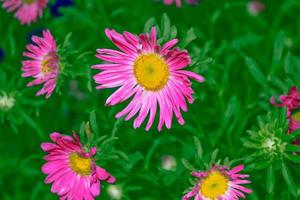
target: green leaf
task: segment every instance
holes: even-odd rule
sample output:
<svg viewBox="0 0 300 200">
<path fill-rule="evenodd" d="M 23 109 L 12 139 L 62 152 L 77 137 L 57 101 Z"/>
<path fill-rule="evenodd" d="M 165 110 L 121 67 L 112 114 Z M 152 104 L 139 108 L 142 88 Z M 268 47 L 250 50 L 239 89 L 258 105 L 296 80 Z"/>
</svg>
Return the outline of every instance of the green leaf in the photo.
<svg viewBox="0 0 300 200">
<path fill-rule="evenodd" d="M 267 181 L 266 185 L 267 191 L 268 193 L 272 193 L 274 189 L 275 181 L 275 174 L 273 164 L 272 164 L 268 167 L 267 172 Z"/>
<path fill-rule="evenodd" d="M 35 120 L 32 119 L 26 112 L 22 112 L 22 115 L 25 122 L 31 127 L 35 130 L 36 130 L 41 139 L 45 139 L 45 135 L 44 135 L 42 130 L 35 121 Z"/>
<path fill-rule="evenodd" d="M 297 189 L 294 181 L 288 168 L 284 162 L 282 162 L 281 169 L 282 169 L 282 173 L 284 180 L 286 183 L 289 191 L 292 195 L 296 197 L 297 195 Z"/>
<path fill-rule="evenodd" d="M 90 111 L 90 115 L 89 117 L 91 126 L 93 133 L 95 133 L 98 137 L 99 135 L 99 130 L 96 118 L 96 112 L 94 109 L 91 113 Z"/>
<path fill-rule="evenodd" d="M 72 32 L 71 32 L 69 33 L 68 33 L 64 40 L 62 47 L 64 49 L 70 45 L 70 39 L 72 35 Z"/>
<path fill-rule="evenodd" d="M 200 141 L 195 135 L 194 138 L 194 143 L 196 147 L 197 151 L 197 155 L 200 159 L 201 158 L 203 154 L 203 149 Z"/>
<path fill-rule="evenodd" d="M 216 163 L 217 156 L 219 151 L 219 149 L 215 149 L 212 154 L 211 157 L 211 161 L 210 165 L 214 164 L 215 163 Z"/>
<path fill-rule="evenodd" d="M 161 22 L 162 34 L 163 41 L 167 41 L 170 38 L 171 24 L 170 20 L 167 14 L 165 12 L 162 16 Z"/>
<path fill-rule="evenodd" d="M 152 17 L 146 21 L 144 28 L 144 33 L 148 33 L 147 32 L 149 33 L 152 27 L 155 26 L 156 22 L 155 18 L 153 17 Z"/>
<path fill-rule="evenodd" d="M 300 163 L 300 156 L 298 155 L 284 154 L 285 157 L 289 160 L 295 163 Z"/>
<path fill-rule="evenodd" d="M 251 58 L 249 57 L 245 57 L 245 61 L 246 65 L 247 66 L 249 71 L 253 77 L 261 86 L 266 87 L 267 85 L 267 80 L 265 76 L 261 70 L 258 66 L 256 62 Z"/>
<path fill-rule="evenodd" d="M 192 28 L 188 30 L 185 37 L 182 41 L 179 46 L 182 48 L 185 48 L 187 46 L 198 37 L 196 36 L 194 28 Z"/>
<path fill-rule="evenodd" d="M 300 146 L 299 145 L 287 144 L 286 145 L 285 149 L 286 147 L 286 151 L 293 152 L 299 152 L 300 150 Z"/>
<path fill-rule="evenodd" d="M 128 162 L 129 162 L 129 159 L 127 155 L 123 152 L 119 150 L 115 150 L 115 153 L 118 155 L 124 160 Z"/>
<path fill-rule="evenodd" d="M 84 141 L 85 139 L 85 122 L 81 122 L 83 123 L 81 124 L 79 133 L 80 135 L 80 139 Z"/>
<path fill-rule="evenodd" d="M 196 171 L 196 168 L 191 165 L 186 159 L 182 159 L 182 162 L 185 168 L 191 171 Z"/>
<path fill-rule="evenodd" d="M 284 47 L 285 35 L 283 31 L 282 31 L 280 32 L 279 32 L 277 36 L 274 44 L 273 61 L 274 64 L 279 63 L 282 58 Z"/>
</svg>

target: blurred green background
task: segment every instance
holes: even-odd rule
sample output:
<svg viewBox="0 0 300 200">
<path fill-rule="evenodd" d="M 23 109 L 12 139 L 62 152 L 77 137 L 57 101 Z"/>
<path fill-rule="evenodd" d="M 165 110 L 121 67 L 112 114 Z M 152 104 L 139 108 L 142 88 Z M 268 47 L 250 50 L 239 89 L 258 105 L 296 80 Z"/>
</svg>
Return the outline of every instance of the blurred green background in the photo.
<svg viewBox="0 0 300 200">
<path fill-rule="evenodd" d="M 50 186 L 43 183 L 45 176 L 40 170 L 44 154 L 40 148 L 41 142 L 49 141 L 49 134 L 55 131 L 65 134 L 71 134 L 72 129 L 78 132 L 83 121 L 88 121 L 92 111 L 96 112 L 100 135 L 108 135 L 115 134 L 119 139 L 113 144 L 128 156 L 129 160 L 117 159 L 106 162 L 102 165 L 118 179 L 116 185 L 122 190 L 122 199 L 139 199 L 143 200 L 158 199 L 181 199 L 183 193 L 189 186 L 189 170 L 182 164 L 182 158 L 193 164 L 196 152 L 194 136 L 202 143 L 203 151 L 209 154 L 219 149 L 218 158 L 223 159 L 227 156 L 230 160 L 241 159 L 236 163 L 241 163 L 247 154 L 242 145 L 241 137 L 247 136 L 246 131 L 257 124 L 256 119 L 258 115 L 263 115 L 273 108 L 268 104 L 270 96 L 287 92 L 292 85 L 299 85 L 300 22 L 299 18 L 300 8 L 300 0 L 264 0 L 265 10 L 253 17 L 247 10 L 248 0 L 201 0 L 197 6 L 184 5 L 180 8 L 165 5 L 161 2 L 149 0 L 76 0 L 74 5 L 60 9 L 62 16 L 55 17 L 47 7 L 42 18 L 29 26 L 23 26 L 14 18 L 12 13 L 7 13 L 4 9 L 0 9 L 0 46 L 4 51 L 4 57 L 0 62 L 0 91 L 15 96 L 15 106 L 9 111 L 0 110 L 3 120 L 0 125 L 0 200 L 37 199 L 59 199 L 50 192 Z M 104 28 L 113 28 L 120 32 L 129 31 L 138 34 L 144 31 L 145 22 L 153 16 L 160 27 L 163 12 L 169 16 L 172 25 L 176 26 L 179 40 L 187 40 L 183 44 L 191 54 L 194 62 L 188 69 L 201 74 L 207 79 L 203 84 L 194 83 L 192 86 L 195 91 L 196 102 L 189 106 L 188 112 L 183 114 L 186 123 L 183 127 L 174 121 L 171 129 L 157 132 L 155 124 L 149 132 L 144 132 L 144 127 L 135 130 L 132 126 L 133 121 L 125 122 L 121 120 L 116 120 L 114 116 L 126 103 L 113 107 L 104 107 L 105 99 L 114 91 L 109 89 L 97 91 L 91 77 L 98 71 L 89 69 L 91 65 L 101 62 L 94 57 L 97 48 L 115 48 L 104 34 Z M 72 55 L 68 61 L 70 65 L 70 76 L 63 78 L 59 93 L 54 93 L 49 100 L 35 96 L 39 86 L 31 88 L 24 88 L 30 79 L 21 79 L 21 68 L 22 54 L 32 33 L 36 33 L 45 28 L 50 29 L 59 44 L 63 43 L 68 33 L 72 32 L 69 49 L 76 50 L 82 55 L 78 58 L 78 54 Z M 287 193 L 288 186 L 276 175 L 277 184 L 272 192 L 268 193 L 265 188 L 266 178 L 266 170 L 249 170 L 252 183 L 248 186 L 255 191 L 246 199 L 300 199 Z M 299 165 L 289 164 L 299 194 L 300 175 Z M 103 183 L 101 195 L 96 199 L 112 199 L 108 193 L 109 184 Z M 173 164 L 171 171 L 162 165 L 165 156 L 171 156 Z M 196 166 L 200 171 L 205 166 Z"/>
</svg>

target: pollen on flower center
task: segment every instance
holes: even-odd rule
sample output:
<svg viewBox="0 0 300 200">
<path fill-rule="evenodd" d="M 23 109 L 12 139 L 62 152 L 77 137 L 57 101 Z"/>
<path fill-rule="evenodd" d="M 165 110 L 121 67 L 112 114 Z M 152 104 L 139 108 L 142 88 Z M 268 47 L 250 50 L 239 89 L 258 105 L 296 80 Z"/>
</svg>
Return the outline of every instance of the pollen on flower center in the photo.
<svg viewBox="0 0 300 200">
<path fill-rule="evenodd" d="M 37 0 L 23 0 L 23 3 L 27 4 L 31 4 L 35 2 Z"/>
<path fill-rule="evenodd" d="M 228 182 L 229 182 L 228 178 L 224 176 L 221 172 L 217 171 L 212 171 L 200 184 L 200 191 L 205 198 L 215 199 L 219 198 L 221 195 L 225 194 L 228 189 Z"/>
<path fill-rule="evenodd" d="M 41 63 L 41 71 L 43 75 L 47 75 L 48 74 L 54 70 L 57 69 L 58 61 L 58 57 L 56 53 L 57 52 L 51 52 L 47 54 L 46 54 L 43 59 Z"/>
<path fill-rule="evenodd" d="M 292 118 L 298 122 L 300 122 L 300 111 L 298 111 L 292 115 Z"/>
<path fill-rule="evenodd" d="M 169 79 L 169 67 L 165 60 L 157 54 L 153 53 L 149 54 L 142 54 L 135 60 L 134 65 L 134 74 L 138 83 L 142 86 L 147 90 L 152 91 L 157 91 L 162 89 L 167 83 Z"/>
<path fill-rule="evenodd" d="M 69 156 L 69 161 L 71 168 L 74 172 L 83 176 L 87 176 L 91 174 L 91 170 L 92 160 L 91 158 L 87 158 L 83 157 L 77 153 L 71 153 Z"/>
</svg>

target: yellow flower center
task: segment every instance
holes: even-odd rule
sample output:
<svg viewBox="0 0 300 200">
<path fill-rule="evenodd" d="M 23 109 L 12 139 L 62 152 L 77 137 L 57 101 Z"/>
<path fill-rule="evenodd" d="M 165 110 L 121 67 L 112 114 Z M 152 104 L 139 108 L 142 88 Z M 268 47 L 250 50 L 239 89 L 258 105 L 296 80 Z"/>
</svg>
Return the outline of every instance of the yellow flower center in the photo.
<svg viewBox="0 0 300 200">
<path fill-rule="evenodd" d="M 35 2 L 37 0 L 23 0 L 23 3 L 27 4 L 31 4 Z"/>
<path fill-rule="evenodd" d="M 300 122 L 300 111 L 295 112 L 292 116 L 292 118 L 298 122 Z"/>
<path fill-rule="evenodd" d="M 58 58 L 57 54 L 55 53 L 57 52 L 51 52 L 44 56 L 44 57 L 41 63 L 41 71 L 43 75 L 46 75 L 53 71 L 53 70 L 57 68 Z"/>
<path fill-rule="evenodd" d="M 169 79 L 169 67 L 165 60 L 160 56 L 159 55 L 154 53 L 149 53 L 151 54 L 142 54 L 135 60 L 134 65 L 134 74 L 138 83 L 142 86 L 147 90 L 152 91 L 157 91 L 162 89 L 167 83 Z"/>
<path fill-rule="evenodd" d="M 200 190 L 203 196 L 205 196 L 205 197 L 213 200 L 217 199 L 222 195 L 228 190 L 228 185 L 229 181 L 227 177 L 224 176 L 221 172 L 217 171 L 213 171 L 202 181 L 200 186 Z"/>
<path fill-rule="evenodd" d="M 86 158 L 81 156 L 77 153 L 71 153 L 69 156 L 69 162 L 72 170 L 76 173 L 83 176 L 87 176 L 91 174 L 91 170 L 92 160 L 91 158 Z"/>
</svg>

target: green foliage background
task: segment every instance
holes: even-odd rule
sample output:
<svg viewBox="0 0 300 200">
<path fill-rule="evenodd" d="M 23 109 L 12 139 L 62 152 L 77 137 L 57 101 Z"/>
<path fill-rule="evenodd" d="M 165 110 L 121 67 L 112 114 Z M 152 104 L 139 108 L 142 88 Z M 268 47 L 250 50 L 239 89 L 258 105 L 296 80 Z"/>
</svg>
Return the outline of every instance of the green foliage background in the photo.
<svg viewBox="0 0 300 200">
<path fill-rule="evenodd" d="M 0 62 L 0 90 L 14 95 L 16 99 L 16 106 L 5 114 L 4 120 L 0 125 L 0 199 L 5 200 L 30 199 L 58 199 L 50 191 L 50 186 L 43 183 L 45 176 L 40 170 L 44 154 L 40 148 L 41 143 L 49 140 L 49 134 L 56 131 L 65 134 L 71 134 L 72 130 L 79 132 L 82 122 L 90 121 L 91 113 L 95 112 L 100 137 L 104 135 L 114 135 L 119 138 L 111 144 L 126 154 L 128 161 L 122 155 L 102 165 L 118 179 L 116 184 L 122 186 L 124 199 L 181 199 L 182 194 L 189 186 L 190 171 L 184 165 L 191 163 L 199 170 L 205 169 L 204 164 L 197 165 L 194 158 L 198 151 L 193 142 L 200 140 L 205 155 L 210 155 L 218 149 L 218 159 L 238 160 L 234 164 L 242 163 L 248 154 L 240 138 L 247 137 L 246 130 L 257 125 L 256 117 L 277 109 L 269 105 L 270 96 L 288 92 L 289 87 L 299 85 L 300 73 L 299 51 L 300 47 L 300 0 L 265 0 L 266 10 L 257 16 L 251 16 L 246 10 L 248 1 L 244 0 L 204 0 L 196 7 L 184 5 L 178 8 L 149 0 L 76 0 L 74 6 L 62 9 L 63 16 L 54 18 L 47 8 L 41 19 L 29 26 L 22 26 L 11 14 L 0 8 L 0 46 L 5 52 L 4 60 Z M 97 91 L 91 78 L 98 70 L 91 70 L 89 66 L 101 62 L 94 57 L 97 48 L 115 48 L 104 34 L 104 28 L 113 28 L 120 32 L 129 31 L 137 34 L 143 32 L 145 23 L 149 18 L 154 17 L 159 25 L 164 12 L 168 15 L 172 24 L 177 27 L 178 37 L 190 52 L 194 62 L 188 69 L 201 74 L 206 78 L 206 82 L 193 84 L 196 100 L 184 115 L 186 124 L 181 126 L 174 122 L 170 130 L 165 129 L 158 134 L 154 125 L 149 132 L 144 132 L 144 127 L 135 130 L 132 126 L 132 121 L 116 120 L 114 116 L 126 103 L 113 107 L 104 107 L 105 100 L 114 90 L 105 90 Z M 29 80 L 21 78 L 21 68 L 22 54 L 28 41 L 28 33 L 43 28 L 49 28 L 59 44 L 63 43 L 67 35 L 72 32 L 69 42 L 69 49 L 79 51 L 69 56 L 68 63 L 69 75 L 62 79 L 59 92 L 53 94 L 49 100 L 34 95 L 38 87 L 28 88 L 24 87 Z M 300 175 L 299 164 L 288 163 L 293 182 L 288 182 L 276 173 L 273 181 L 277 183 L 271 191 L 267 189 L 267 170 L 247 169 L 252 181 L 249 187 L 255 191 L 246 199 L 300 199 L 299 182 Z M 161 168 L 161 159 L 162 155 L 173 155 L 177 161 L 176 171 L 167 171 Z M 102 184 L 102 195 L 97 199 L 110 199 L 106 190 L 109 184 Z M 296 188 L 296 194 L 289 194 L 289 187 Z"/>
</svg>

